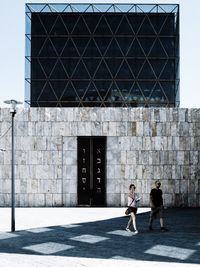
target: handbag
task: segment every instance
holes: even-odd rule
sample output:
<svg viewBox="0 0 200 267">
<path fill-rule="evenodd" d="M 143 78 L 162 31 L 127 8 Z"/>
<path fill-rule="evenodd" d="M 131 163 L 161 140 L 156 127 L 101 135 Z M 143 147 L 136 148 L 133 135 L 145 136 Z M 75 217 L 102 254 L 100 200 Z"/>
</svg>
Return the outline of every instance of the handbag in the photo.
<svg viewBox="0 0 200 267">
<path fill-rule="evenodd" d="M 129 215 L 130 213 L 131 212 L 129 206 L 125 211 L 125 215 Z"/>
</svg>

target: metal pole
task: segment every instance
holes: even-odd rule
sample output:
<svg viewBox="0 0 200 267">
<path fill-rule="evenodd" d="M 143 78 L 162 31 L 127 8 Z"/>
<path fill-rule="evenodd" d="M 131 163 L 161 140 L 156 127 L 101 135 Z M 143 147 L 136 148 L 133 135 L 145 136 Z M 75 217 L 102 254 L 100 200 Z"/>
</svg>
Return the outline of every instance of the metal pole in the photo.
<svg viewBox="0 0 200 267">
<path fill-rule="evenodd" d="M 12 156 L 11 173 L 11 202 L 12 200 L 11 207 L 11 231 L 14 232 L 15 230 L 15 178 L 14 174 L 15 176 L 14 170 L 15 166 L 14 165 L 14 120 L 15 112 L 12 112 Z"/>
</svg>

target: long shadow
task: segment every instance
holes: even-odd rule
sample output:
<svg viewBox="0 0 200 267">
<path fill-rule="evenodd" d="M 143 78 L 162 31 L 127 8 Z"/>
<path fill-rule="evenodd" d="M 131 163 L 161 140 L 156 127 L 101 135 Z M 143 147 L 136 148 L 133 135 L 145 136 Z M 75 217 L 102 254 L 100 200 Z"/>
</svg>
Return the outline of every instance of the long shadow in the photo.
<svg viewBox="0 0 200 267">
<path fill-rule="evenodd" d="M 113 258 L 118 259 L 156 261 L 184 263 L 200 263 L 200 208 L 174 208 L 165 210 L 166 218 L 166 224 L 169 229 L 168 232 L 162 233 L 159 228 L 159 220 L 155 221 L 153 232 L 148 230 L 149 213 L 137 214 L 137 221 L 139 234 L 135 235 L 129 233 L 125 231 L 128 217 L 124 216 L 117 218 L 100 221 L 68 225 L 63 225 L 19 231 L 12 233 L 0 233 L 0 253 L 10 253 L 40 255 L 53 255 L 71 257 L 80 257 L 109 259 Z"/>
</svg>

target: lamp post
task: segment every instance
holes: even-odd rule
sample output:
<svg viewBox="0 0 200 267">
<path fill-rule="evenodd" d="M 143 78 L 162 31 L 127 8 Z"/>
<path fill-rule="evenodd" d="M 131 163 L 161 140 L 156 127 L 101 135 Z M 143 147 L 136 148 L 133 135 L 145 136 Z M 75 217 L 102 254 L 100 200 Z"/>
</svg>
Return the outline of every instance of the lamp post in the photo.
<svg viewBox="0 0 200 267">
<path fill-rule="evenodd" d="M 16 108 L 17 104 L 21 104 L 23 103 L 18 101 L 11 99 L 13 100 L 7 100 L 3 102 L 10 105 L 10 110 L 12 121 L 12 127 L 11 125 L 12 130 L 12 134 L 11 139 L 12 145 L 11 149 L 12 153 L 11 170 L 11 231 L 14 232 L 15 230 L 15 180 L 14 163 L 14 117 L 16 113 Z"/>
</svg>

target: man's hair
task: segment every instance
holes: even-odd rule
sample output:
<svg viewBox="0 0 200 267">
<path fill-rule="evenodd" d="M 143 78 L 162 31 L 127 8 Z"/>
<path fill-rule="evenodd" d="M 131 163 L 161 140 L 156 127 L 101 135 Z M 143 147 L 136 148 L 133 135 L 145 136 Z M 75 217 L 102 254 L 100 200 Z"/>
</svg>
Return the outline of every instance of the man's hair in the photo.
<svg viewBox="0 0 200 267">
<path fill-rule="evenodd" d="M 130 191 L 133 186 L 135 189 L 135 185 L 134 184 L 130 184 L 129 189 Z"/>
<path fill-rule="evenodd" d="M 156 180 L 155 183 L 156 184 L 160 184 L 161 186 L 161 184 L 160 180 Z"/>
</svg>

